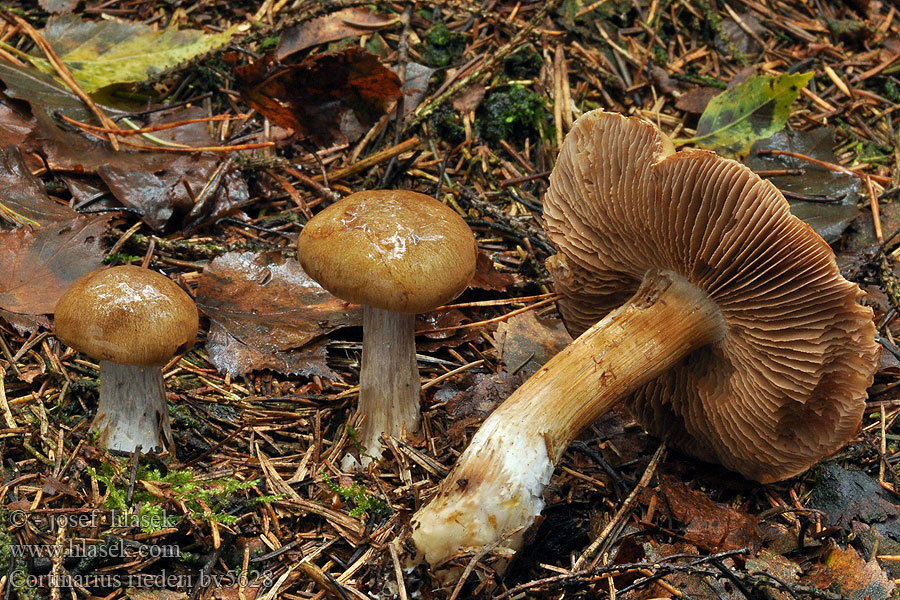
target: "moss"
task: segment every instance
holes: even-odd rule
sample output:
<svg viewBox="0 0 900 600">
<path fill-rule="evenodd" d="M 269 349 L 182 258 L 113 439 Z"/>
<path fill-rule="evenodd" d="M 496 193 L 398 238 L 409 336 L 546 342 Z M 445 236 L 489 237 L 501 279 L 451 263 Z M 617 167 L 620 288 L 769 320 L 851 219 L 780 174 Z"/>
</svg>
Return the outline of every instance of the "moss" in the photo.
<svg viewBox="0 0 900 600">
<path fill-rule="evenodd" d="M 356 482 L 349 488 L 340 485 L 332 480 L 324 470 L 321 475 L 326 484 L 330 490 L 336 493 L 346 502 L 351 502 L 354 506 L 348 513 L 350 516 L 357 517 L 365 515 L 370 512 L 375 518 L 384 519 L 391 515 L 393 511 L 388 504 L 383 501 L 368 494 L 364 488 Z"/>
<path fill-rule="evenodd" d="M 504 72 L 510 79 L 526 79 L 535 77 L 539 74 L 543 61 L 541 55 L 529 48 L 522 48 L 505 59 L 504 64 Z"/>
<path fill-rule="evenodd" d="M 483 138 L 488 141 L 495 142 L 501 139 L 508 140 L 523 140 L 527 137 L 539 137 L 546 112 L 540 95 L 517 84 L 505 88 L 492 91 L 485 99 L 477 114 L 476 122 Z"/>
<path fill-rule="evenodd" d="M 896 103 L 900 102 L 900 87 L 895 79 L 886 79 L 883 85 L 883 95 L 892 102 Z"/>
<path fill-rule="evenodd" d="M 437 23 L 426 33 L 421 50 L 427 64 L 434 67 L 445 67 L 451 64 L 461 57 L 465 49 L 466 39 L 464 34 L 450 31 L 444 23 Z"/>
<path fill-rule="evenodd" d="M 440 105 L 432 114 L 430 118 L 430 122 L 436 135 L 440 138 L 454 145 L 458 144 L 465 140 L 465 129 L 462 115 L 446 105 Z"/>
</svg>

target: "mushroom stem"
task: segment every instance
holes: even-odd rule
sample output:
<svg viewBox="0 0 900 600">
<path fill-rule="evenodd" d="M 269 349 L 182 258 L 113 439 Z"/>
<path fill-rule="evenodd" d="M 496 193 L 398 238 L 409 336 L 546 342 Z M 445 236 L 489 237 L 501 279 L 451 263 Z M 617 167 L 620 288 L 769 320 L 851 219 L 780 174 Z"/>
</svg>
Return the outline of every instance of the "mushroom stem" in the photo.
<svg viewBox="0 0 900 600">
<path fill-rule="evenodd" d="M 100 385 L 98 410 L 90 428 L 91 433 L 96 435 L 100 447 L 131 453 L 139 446 L 146 453 L 159 446 L 164 450 L 172 446 L 173 442 L 168 413 L 162 369 L 158 366 L 139 366 L 100 360 Z"/>
<path fill-rule="evenodd" d="M 542 367 L 486 419 L 430 503 L 413 517 L 413 534 L 419 561 L 423 558 L 433 565 L 443 562 L 465 546 L 483 546 L 509 535 L 503 545 L 518 550 L 524 533 L 544 507 L 542 492 L 563 452 L 578 435 L 619 400 L 673 366 L 695 349 L 723 338 L 726 328 L 719 310 L 706 293 L 677 274 L 663 270 L 647 273 L 639 289 L 627 304 L 607 315 Z"/>
<path fill-rule="evenodd" d="M 415 315 L 389 311 L 369 306 L 363 306 L 363 341 L 360 379 L 359 408 L 365 418 L 359 433 L 359 440 L 365 452 L 377 459 L 381 457 L 381 444 L 379 440 L 382 433 L 398 437 L 406 430 L 413 431 L 418 430 L 420 419 L 420 393 L 421 387 L 416 360 L 414 332 Z M 363 463 L 367 464 L 371 459 L 364 458 Z"/>
</svg>

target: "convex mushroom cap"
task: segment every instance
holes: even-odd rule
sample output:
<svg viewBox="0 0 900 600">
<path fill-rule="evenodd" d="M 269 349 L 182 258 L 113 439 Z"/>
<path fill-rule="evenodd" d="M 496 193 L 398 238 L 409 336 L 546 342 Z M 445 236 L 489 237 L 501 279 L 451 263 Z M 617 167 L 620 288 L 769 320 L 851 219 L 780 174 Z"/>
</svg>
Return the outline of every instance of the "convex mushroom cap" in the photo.
<svg viewBox="0 0 900 600">
<path fill-rule="evenodd" d="M 545 229 L 559 252 L 548 263 L 558 291 L 565 297 L 558 304 L 569 331 L 576 337 L 633 295 L 649 270 L 672 270 L 705 293 L 718 308 L 726 326 L 725 337 L 690 353 L 679 364 L 633 392 L 625 401 L 647 430 L 699 458 L 720 463 L 752 479 L 768 482 L 793 476 L 844 445 L 860 427 L 866 396 L 880 353 L 870 309 L 856 303 L 862 292 L 840 275 L 832 250 L 809 226 L 792 215 L 780 191 L 741 164 L 708 151 L 692 149 L 675 153 L 671 142 L 652 123 L 597 110 L 582 117 L 567 137 L 544 199 Z"/>
<path fill-rule="evenodd" d="M 374 190 L 355 193 L 321 211 L 305 227 L 298 241 L 299 259 L 306 272 L 335 296 L 356 303 L 392 311 L 412 314 L 426 312 L 453 299 L 465 290 L 474 273 L 477 251 L 473 235 L 464 221 L 451 209 L 426 195 L 404 190 Z"/>
<path fill-rule="evenodd" d="M 198 327 L 198 312 L 192 299 L 175 283 L 160 273 L 139 267 L 125 265 L 91 272 L 77 280 L 60 299 L 55 310 L 56 335 L 63 343 L 96 359 L 123 364 L 149 366 L 161 366 L 193 345 Z"/>
</svg>

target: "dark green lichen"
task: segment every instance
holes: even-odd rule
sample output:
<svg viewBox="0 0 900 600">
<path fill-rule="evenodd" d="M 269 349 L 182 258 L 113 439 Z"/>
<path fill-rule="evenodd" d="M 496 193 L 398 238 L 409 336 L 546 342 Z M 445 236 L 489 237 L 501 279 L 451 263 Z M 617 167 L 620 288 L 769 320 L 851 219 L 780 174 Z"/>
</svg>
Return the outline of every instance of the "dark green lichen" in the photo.
<svg viewBox="0 0 900 600">
<path fill-rule="evenodd" d="M 437 23 L 426 33 L 423 44 L 420 49 L 427 64 L 433 67 L 445 67 L 453 63 L 462 56 L 466 46 L 466 38 L 464 34 L 450 31 L 444 23 Z"/>
<path fill-rule="evenodd" d="M 495 142 L 501 139 L 509 141 L 519 141 L 529 137 L 539 137 L 546 113 L 543 101 L 540 95 L 520 85 L 516 84 L 489 92 L 476 115 L 476 122 L 482 137 L 489 142 Z"/>
<path fill-rule="evenodd" d="M 430 118 L 430 122 L 436 135 L 451 144 L 458 144 L 465 140 L 465 129 L 462 115 L 446 105 L 441 105 L 432 114 Z"/>
</svg>

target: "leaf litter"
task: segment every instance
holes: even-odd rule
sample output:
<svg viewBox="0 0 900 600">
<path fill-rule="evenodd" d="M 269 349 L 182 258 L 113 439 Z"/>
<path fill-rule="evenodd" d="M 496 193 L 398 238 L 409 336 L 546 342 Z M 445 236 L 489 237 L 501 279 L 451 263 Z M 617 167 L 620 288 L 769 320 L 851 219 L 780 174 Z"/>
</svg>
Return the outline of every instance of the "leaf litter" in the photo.
<svg viewBox="0 0 900 600">
<path fill-rule="evenodd" d="M 35 508 L 28 528 L 12 528 L 18 544 L 52 543 L 56 534 L 41 511 L 105 510 L 104 501 L 148 489 L 154 501 L 132 503 L 132 510 L 165 510 L 180 522 L 149 537 L 134 527 L 114 531 L 125 540 L 201 549 L 178 560 L 103 565 L 146 575 L 181 574 L 190 585 L 148 590 L 148 596 L 289 597 L 546 597 L 889 598 L 900 550 L 895 498 L 899 369 L 879 371 L 862 432 L 834 462 L 786 482 L 762 487 L 671 452 L 655 469 L 632 509 L 616 516 L 658 446 L 619 411 L 600 419 L 562 459 L 546 493 L 545 521 L 507 576 L 493 572 L 491 553 L 471 560 L 472 574 L 454 593 L 422 570 L 407 572 L 393 558 L 391 545 L 455 460 L 482 419 L 567 339 L 548 311 L 553 286 L 542 264 L 550 250 L 540 227 L 542 197 L 561 137 L 580 113 L 598 106 L 651 119 L 672 137 L 743 155 L 755 170 L 793 197 L 794 209 L 849 256 L 856 280 L 881 298 L 876 318 L 887 346 L 893 348 L 896 281 L 869 252 L 881 236 L 888 265 L 897 258 L 896 223 L 899 17 L 885 2 L 823 4 L 817 12 L 802 2 L 675 3 L 558 1 L 543 3 L 426 3 L 409 10 L 384 3 L 298 6 L 188 5 L 163 26 L 139 5 L 114 6 L 111 20 L 86 11 L 47 20 L 43 32 L 117 127 L 152 127 L 199 117 L 219 119 L 146 135 L 219 151 L 173 153 L 148 136 L 117 136 L 154 150 L 113 150 L 90 109 L 50 72 L 0 59 L 0 131 L 4 132 L 0 204 L 34 222 L 4 218 L 0 244 L 0 318 L 0 394 L 7 508 Z M 344 194 L 378 186 L 408 188 L 436 196 L 468 218 L 482 251 L 476 282 L 452 305 L 417 319 L 419 369 L 425 384 L 423 432 L 386 443 L 385 460 L 365 473 L 342 474 L 338 461 L 355 443 L 352 419 L 361 348 L 358 313 L 315 290 L 296 268 L 294 241 L 306 219 Z M 166 371 L 176 445 L 176 456 L 113 457 L 94 448 L 86 429 L 96 402 L 96 367 L 49 336 L 51 306 L 77 273 L 107 263 L 147 264 L 194 292 L 204 314 L 200 343 Z M 228 512 L 188 510 L 168 489 L 203 488 L 198 476 L 221 483 Z M 202 571 L 224 576 L 252 567 L 267 578 L 213 589 L 191 578 Z M 573 571 L 572 561 L 609 526 L 611 531 L 591 567 Z M 121 59 L 129 44 L 101 42 L 134 30 L 136 58 L 113 73 L 103 67 Z M 808 155 L 829 166 L 780 156 L 756 156 L 756 147 Z M 202 45 L 228 36 L 241 57 Z M 98 530 L 73 526 L 61 535 L 94 541 Z M 9 28 L 3 40 L 27 52 L 31 41 Z M 485 114 L 505 123 L 528 123 L 527 129 L 487 127 Z M 176 28 L 197 37 L 197 44 L 167 38 Z M 39 27 L 46 15 L 26 10 L 21 15 Z M 515 93 L 528 100 L 528 114 L 517 114 Z M 97 586 L 89 592 L 106 596 L 116 590 Z M 358 511 L 360 503 L 392 509 Z M 64 13 L 67 2 L 42 5 Z M 168 63 L 166 52 L 188 50 Z M 841 231 L 859 210 L 849 235 Z M 395 119 L 402 93 L 405 115 Z"/>
</svg>

